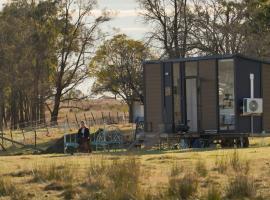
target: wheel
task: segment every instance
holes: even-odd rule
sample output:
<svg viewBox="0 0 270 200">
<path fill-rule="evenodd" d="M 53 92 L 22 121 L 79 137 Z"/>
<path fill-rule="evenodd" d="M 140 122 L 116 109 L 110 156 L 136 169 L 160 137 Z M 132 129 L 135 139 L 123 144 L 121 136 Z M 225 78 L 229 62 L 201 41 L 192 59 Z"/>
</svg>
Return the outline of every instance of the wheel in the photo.
<svg viewBox="0 0 270 200">
<path fill-rule="evenodd" d="M 234 139 L 228 138 L 225 139 L 224 137 L 221 142 L 221 147 L 223 148 L 230 147 L 234 147 Z"/>
<path fill-rule="evenodd" d="M 243 140 L 243 146 L 244 148 L 248 148 L 249 146 L 249 141 L 248 137 L 244 137 Z"/>
</svg>

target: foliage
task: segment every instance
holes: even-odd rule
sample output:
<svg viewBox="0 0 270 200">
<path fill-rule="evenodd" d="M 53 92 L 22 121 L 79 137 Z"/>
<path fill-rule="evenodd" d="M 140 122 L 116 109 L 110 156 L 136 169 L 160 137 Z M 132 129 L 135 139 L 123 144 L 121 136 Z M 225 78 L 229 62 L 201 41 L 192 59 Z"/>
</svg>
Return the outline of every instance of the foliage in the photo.
<svg viewBox="0 0 270 200">
<path fill-rule="evenodd" d="M 125 35 L 116 35 L 111 39 L 104 42 L 104 44 L 99 47 L 94 58 L 93 59 L 90 64 L 90 76 L 96 79 L 92 90 L 95 93 L 100 93 L 109 92 L 123 99 L 129 106 L 130 112 L 131 117 L 132 115 L 132 106 L 134 101 L 137 100 L 143 102 L 143 69 L 142 62 L 146 59 L 150 57 L 150 51 L 142 42 L 130 39 Z"/>
</svg>

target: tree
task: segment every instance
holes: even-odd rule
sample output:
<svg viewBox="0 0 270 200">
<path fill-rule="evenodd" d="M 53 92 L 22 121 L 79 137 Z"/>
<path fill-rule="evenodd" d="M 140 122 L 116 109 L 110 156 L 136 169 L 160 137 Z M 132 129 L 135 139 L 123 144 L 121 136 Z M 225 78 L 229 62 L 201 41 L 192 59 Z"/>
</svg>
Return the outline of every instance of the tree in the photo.
<svg viewBox="0 0 270 200">
<path fill-rule="evenodd" d="M 170 58 L 186 57 L 188 53 L 193 49 L 192 45 L 190 45 L 191 40 L 190 35 L 193 25 L 193 17 L 192 13 L 187 4 L 187 0 L 138 0 L 139 3 L 144 12 L 141 13 L 144 18 L 146 23 L 151 24 L 153 31 L 149 33 L 151 40 L 156 43 L 165 51 L 164 54 Z"/>
<path fill-rule="evenodd" d="M 81 83 L 88 75 L 88 63 L 90 59 L 90 55 L 89 54 L 94 46 L 95 42 L 101 38 L 101 34 L 99 26 L 110 19 L 106 13 L 96 18 L 91 14 L 96 5 L 96 0 L 81 0 L 77 1 L 71 0 L 62 0 L 59 5 L 61 10 L 60 15 L 59 24 L 60 30 L 58 48 L 58 65 L 55 72 L 54 83 L 55 91 L 53 97 L 53 109 L 51 110 L 49 105 L 48 107 L 51 113 L 51 123 L 57 123 L 58 114 L 60 107 L 60 103 L 68 99 L 62 97 Z"/>
<path fill-rule="evenodd" d="M 0 37 L 1 77 L 2 85 L 1 92 L 1 114 L 0 119 L 1 123 L 6 118 L 10 119 L 12 128 L 16 128 L 19 122 L 32 121 L 38 120 L 45 115 L 44 105 L 45 99 L 43 97 L 48 95 L 50 91 L 50 76 L 51 72 L 55 65 L 56 56 L 55 52 L 56 36 L 53 25 L 57 15 L 57 8 L 55 3 L 51 1 L 45 1 L 37 4 L 33 2 L 29 2 L 25 0 L 18 0 L 6 5 L 0 15 Z"/>
<path fill-rule="evenodd" d="M 245 44 L 245 40 L 248 34 L 246 24 L 246 9 L 247 5 L 243 2 L 222 0 L 204 0 L 202 1 L 196 1 L 194 4 L 194 24 L 195 24 L 192 35 L 193 40 L 194 48 L 198 49 L 198 53 L 206 55 L 225 54 L 231 54 L 243 52 L 243 48 Z"/>
<path fill-rule="evenodd" d="M 151 57 L 149 49 L 141 42 L 136 40 L 130 39 L 125 35 L 115 35 L 112 39 L 105 41 L 103 45 L 100 46 L 96 52 L 96 54 L 90 64 L 90 76 L 95 78 L 94 85 L 92 89 L 93 93 L 97 94 L 100 93 L 109 92 L 119 97 L 125 101 L 129 108 L 129 121 L 132 122 L 133 112 L 133 107 L 134 101 L 139 101 L 143 102 L 143 74 L 142 61 L 146 59 Z"/>
</svg>

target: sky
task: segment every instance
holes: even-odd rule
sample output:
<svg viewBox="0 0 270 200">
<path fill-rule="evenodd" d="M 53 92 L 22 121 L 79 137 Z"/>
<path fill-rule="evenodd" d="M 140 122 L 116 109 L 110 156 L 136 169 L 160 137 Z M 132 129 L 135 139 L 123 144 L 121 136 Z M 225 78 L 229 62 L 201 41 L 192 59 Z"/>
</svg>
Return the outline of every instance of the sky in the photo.
<svg viewBox="0 0 270 200">
<path fill-rule="evenodd" d="M 139 40 L 143 40 L 148 28 L 146 24 L 144 24 L 141 16 L 139 16 L 140 9 L 138 3 L 134 0 L 97 0 L 98 4 L 98 8 L 95 8 L 94 13 L 98 15 L 103 9 L 109 10 L 116 14 L 111 21 L 107 22 L 102 28 L 111 35 L 118 33 L 123 33 L 132 38 Z M 93 80 L 88 79 L 78 87 L 83 93 L 88 94 L 90 90 L 93 83 Z M 0 11 L 4 5 L 1 5 L 9 0 L 0 0 Z"/>
</svg>

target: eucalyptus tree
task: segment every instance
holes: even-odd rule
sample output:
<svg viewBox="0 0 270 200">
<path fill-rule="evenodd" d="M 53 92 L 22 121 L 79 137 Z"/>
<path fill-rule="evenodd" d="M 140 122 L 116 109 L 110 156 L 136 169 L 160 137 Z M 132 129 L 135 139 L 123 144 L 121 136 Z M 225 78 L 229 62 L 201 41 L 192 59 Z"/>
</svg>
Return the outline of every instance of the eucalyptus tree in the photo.
<svg viewBox="0 0 270 200">
<path fill-rule="evenodd" d="M 146 59 L 152 57 L 149 48 L 146 47 L 145 44 L 140 41 L 134 40 L 129 38 L 125 35 L 117 35 L 110 39 L 105 41 L 97 50 L 95 55 L 90 64 L 90 76 L 94 78 L 95 80 L 92 90 L 93 93 L 97 94 L 101 93 L 108 92 L 120 98 L 128 105 L 129 109 L 129 119 L 132 123 L 133 111 L 133 105 L 135 101 L 139 101 L 143 104 L 143 69 L 142 62 Z"/>
</svg>

